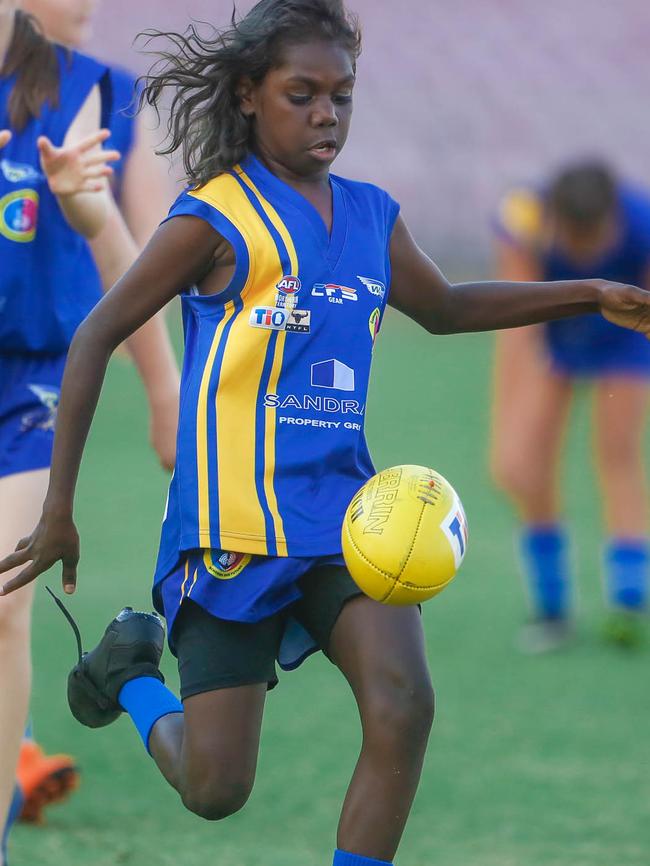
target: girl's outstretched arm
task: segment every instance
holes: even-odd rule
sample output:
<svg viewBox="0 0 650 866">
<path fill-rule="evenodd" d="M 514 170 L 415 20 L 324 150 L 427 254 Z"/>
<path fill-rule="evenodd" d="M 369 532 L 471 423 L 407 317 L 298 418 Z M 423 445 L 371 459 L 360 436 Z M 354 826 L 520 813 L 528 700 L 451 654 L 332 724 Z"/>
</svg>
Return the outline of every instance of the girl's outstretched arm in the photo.
<svg viewBox="0 0 650 866">
<path fill-rule="evenodd" d="M 26 568 L 2 588 L 0 595 L 8 594 L 33 580 L 59 560 L 63 561 L 63 588 L 68 593 L 74 592 L 79 551 L 78 535 L 73 521 L 73 502 L 77 477 L 85 443 L 99 396 L 109 358 L 115 348 L 155 314 L 178 293 L 204 276 L 215 262 L 215 251 L 221 239 L 208 224 L 195 217 L 179 216 L 163 224 L 130 269 L 103 298 L 78 329 L 70 347 L 62 384 L 49 485 L 41 519 L 32 535 L 19 541 L 16 552 L 0 561 L 0 573 L 32 561 Z"/>
<path fill-rule="evenodd" d="M 596 279 L 592 280 L 524 283 L 516 282 L 482 282 L 450 284 L 436 266 L 416 244 L 400 216 L 393 230 L 390 247 L 392 276 L 389 303 L 432 333 L 442 334 L 512 328 L 585 313 L 599 312 L 612 322 L 650 335 L 650 293 L 637 287 Z"/>
</svg>

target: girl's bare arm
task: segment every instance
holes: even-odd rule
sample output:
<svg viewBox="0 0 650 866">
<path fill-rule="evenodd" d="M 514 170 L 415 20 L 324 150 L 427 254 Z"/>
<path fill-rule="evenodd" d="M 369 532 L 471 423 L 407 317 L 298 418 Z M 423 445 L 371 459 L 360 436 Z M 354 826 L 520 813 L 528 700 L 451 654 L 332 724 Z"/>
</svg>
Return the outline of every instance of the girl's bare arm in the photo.
<svg viewBox="0 0 650 866">
<path fill-rule="evenodd" d="M 49 486 L 40 522 L 31 536 L 20 541 L 15 552 L 0 562 L 0 573 L 31 561 L 30 565 L 4 586 L 0 594 L 6 594 L 28 583 L 59 560 L 63 561 L 63 585 L 66 592 L 74 592 L 79 551 L 78 536 L 72 518 L 75 487 L 84 447 L 101 389 L 109 357 L 116 347 L 151 318 L 178 293 L 201 278 L 215 264 L 215 250 L 224 248 L 220 238 L 208 224 L 195 217 L 179 216 L 163 224 L 130 269 L 104 297 L 78 329 L 70 347 L 62 385 Z"/>
</svg>

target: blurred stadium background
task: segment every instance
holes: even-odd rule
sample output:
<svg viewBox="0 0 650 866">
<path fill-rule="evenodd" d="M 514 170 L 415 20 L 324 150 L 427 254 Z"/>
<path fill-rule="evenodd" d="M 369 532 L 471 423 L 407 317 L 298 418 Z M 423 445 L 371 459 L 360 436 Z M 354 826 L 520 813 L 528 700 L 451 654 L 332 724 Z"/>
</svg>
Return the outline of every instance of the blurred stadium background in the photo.
<svg viewBox="0 0 650 866">
<path fill-rule="evenodd" d="M 535 180 L 567 158 L 587 154 L 604 155 L 629 176 L 650 183 L 648 89 L 650 78 L 650 8 L 645 0 L 548 0 L 544 4 L 531 0 L 352 0 L 349 5 L 361 16 L 365 47 L 360 61 L 353 128 L 346 150 L 336 165 L 337 172 L 382 184 L 401 202 L 412 229 L 442 265 L 464 273 L 483 274 L 489 262 L 489 216 L 500 193 L 512 183 Z M 133 52 L 132 39 L 146 28 L 184 29 L 190 18 L 210 22 L 225 22 L 233 11 L 230 0 L 110 0 L 100 8 L 91 49 L 99 55 L 145 72 L 148 58 Z M 243 11 L 254 4 L 249 0 L 236 4 Z"/>
<path fill-rule="evenodd" d="M 470 554 L 455 585 L 423 609 L 439 708 L 421 788 L 397 863 L 407 866 L 643 866 L 650 861 L 650 777 L 648 653 L 619 654 L 600 643 L 599 518 L 588 452 L 588 404 L 579 399 L 563 473 L 579 551 L 580 641 L 563 655 L 531 659 L 513 653 L 513 635 L 526 613 L 512 554 L 511 515 L 490 487 L 486 464 L 491 336 L 431 338 L 397 315 L 389 315 L 378 344 L 368 419 L 368 437 L 378 468 L 407 461 L 434 465 L 454 482 L 464 499 L 470 523 Z M 642 0 L 620 1 L 426 0 L 355 0 L 366 32 L 351 139 L 336 171 L 379 182 L 396 195 L 418 239 L 453 276 L 489 275 L 489 216 L 501 191 L 513 182 L 537 177 L 566 158 L 588 152 L 610 157 L 625 173 L 643 182 L 650 174 L 650 116 L 646 110 L 650 80 L 650 7 Z M 15 864 L 58 864 L 196 866 L 320 866 L 329 862 L 337 815 L 359 742 L 356 712 L 345 686 L 328 663 L 318 658 L 283 680 L 268 702 L 257 786 L 247 810 L 222 825 L 208 825 L 187 814 L 154 770 L 126 721 L 96 733 L 74 724 L 65 704 L 64 678 L 74 658 L 73 637 L 41 587 L 36 610 L 34 713 L 38 736 L 49 750 L 70 750 L 80 758 L 84 787 L 66 806 L 52 810 L 44 830 L 19 827 L 13 838 Z M 167 482 L 148 447 L 143 394 L 132 368 L 119 361 L 113 364 L 84 465 L 77 511 L 83 546 L 79 593 L 70 603 L 89 645 L 122 603 L 146 606 Z M 132 50 L 132 37 L 146 27 L 183 28 L 189 17 L 221 23 L 231 14 L 229 1 L 111 0 L 99 12 L 92 51 L 143 71 L 148 62 Z M 174 660 L 167 656 L 166 672 L 175 683 Z"/>
</svg>

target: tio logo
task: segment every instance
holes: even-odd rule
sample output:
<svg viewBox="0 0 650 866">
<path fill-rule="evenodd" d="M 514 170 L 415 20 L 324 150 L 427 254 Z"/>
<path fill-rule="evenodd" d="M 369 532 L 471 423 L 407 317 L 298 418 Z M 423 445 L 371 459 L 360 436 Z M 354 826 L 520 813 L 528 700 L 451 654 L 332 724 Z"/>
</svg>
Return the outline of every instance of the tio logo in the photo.
<svg viewBox="0 0 650 866">
<path fill-rule="evenodd" d="M 281 309 L 266 307 L 257 307 L 252 310 L 250 318 L 250 326 L 274 330 L 284 330 L 287 319 L 287 312 Z"/>
</svg>

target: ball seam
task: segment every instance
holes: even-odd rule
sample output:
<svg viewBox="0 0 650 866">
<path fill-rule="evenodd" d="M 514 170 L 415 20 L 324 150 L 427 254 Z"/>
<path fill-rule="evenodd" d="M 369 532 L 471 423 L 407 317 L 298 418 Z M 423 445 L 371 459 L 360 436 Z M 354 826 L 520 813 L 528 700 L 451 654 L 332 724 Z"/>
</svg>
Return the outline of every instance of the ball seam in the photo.
<svg viewBox="0 0 650 866">
<path fill-rule="evenodd" d="M 345 525 L 345 529 L 348 539 L 358 556 L 373 569 L 389 580 L 393 581 L 398 579 L 389 572 L 385 571 L 377 566 L 360 550 L 350 532 L 349 526 L 346 521 Z"/>
<path fill-rule="evenodd" d="M 423 516 L 426 503 L 423 503 L 421 507 L 421 512 L 417 522 L 415 530 L 412 539 L 411 546 L 403 565 L 395 579 L 393 585 L 387 594 L 382 600 L 382 603 L 387 603 L 399 585 L 403 586 L 407 585 L 401 582 L 400 578 L 407 566 L 414 549 L 417 537 Z M 422 590 L 427 590 L 423 586 Z"/>
</svg>

